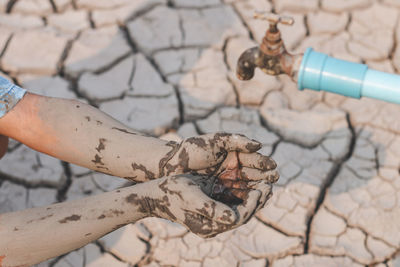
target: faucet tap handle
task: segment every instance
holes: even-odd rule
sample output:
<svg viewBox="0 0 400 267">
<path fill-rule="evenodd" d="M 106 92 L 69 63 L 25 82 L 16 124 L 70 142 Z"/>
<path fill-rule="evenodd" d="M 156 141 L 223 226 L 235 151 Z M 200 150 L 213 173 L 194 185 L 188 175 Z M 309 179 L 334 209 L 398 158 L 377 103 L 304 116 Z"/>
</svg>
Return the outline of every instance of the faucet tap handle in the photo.
<svg viewBox="0 0 400 267">
<path fill-rule="evenodd" d="M 254 18 L 263 20 L 267 20 L 270 24 L 274 26 L 280 23 L 287 25 L 293 25 L 294 21 L 295 20 L 291 17 L 287 16 L 283 16 L 276 14 L 268 12 L 266 12 L 256 11 L 254 14 Z"/>
</svg>

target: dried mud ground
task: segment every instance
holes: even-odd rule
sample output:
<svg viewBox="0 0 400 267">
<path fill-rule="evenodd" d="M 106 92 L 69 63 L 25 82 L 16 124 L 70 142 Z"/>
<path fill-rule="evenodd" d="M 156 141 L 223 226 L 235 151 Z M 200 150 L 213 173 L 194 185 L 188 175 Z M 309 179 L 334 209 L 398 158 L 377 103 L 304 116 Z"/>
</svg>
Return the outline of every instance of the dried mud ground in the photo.
<svg viewBox="0 0 400 267">
<path fill-rule="evenodd" d="M 43 263 L 38 266 L 208 266 L 275 266 L 400 266 L 399 250 L 400 246 L 400 106 L 367 99 L 356 100 L 326 93 L 297 90 L 295 84 L 286 77 L 269 77 L 257 71 L 255 78 L 249 82 L 239 82 L 234 75 L 236 60 L 242 51 L 260 42 L 267 26 L 267 22 L 254 20 L 252 16 L 254 10 L 273 11 L 293 16 L 297 22 L 292 26 L 280 26 L 287 49 L 299 53 L 309 46 L 338 58 L 364 63 L 375 69 L 397 73 L 400 69 L 400 28 L 399 24 L 400 0 L 236 0 L 112 0 L 0 0 L 0 71 L 18 84 L 34 92 L 51 96 L 77 99 L 91 104 L 138 130 L 168 139 L 176 139 L 216 131 L 239 132 L 264 143 L 263 153 L 271 155 L 278 163 L 281 176 L 271 201 L 247 225 L 204 241 L 179 225 L 155 218 L 146 219 L 120 229 L 78 250 Z M 8 155 L 0 161 L 0 213 L 66 201 L 104 192 L 129 184 L 124 180 L 89 171 L 38 153 L 16 142 L 11 142 Z"/>
</svg>

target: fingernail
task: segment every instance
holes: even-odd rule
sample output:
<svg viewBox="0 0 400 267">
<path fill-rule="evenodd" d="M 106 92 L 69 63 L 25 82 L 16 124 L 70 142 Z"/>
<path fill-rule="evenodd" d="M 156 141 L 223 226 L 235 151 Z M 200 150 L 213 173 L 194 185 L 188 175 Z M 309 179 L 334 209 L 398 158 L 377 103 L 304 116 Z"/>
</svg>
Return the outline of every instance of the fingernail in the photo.
<svg viewBox="0 0 400 267">
<path fill-rule="evenodd" d="M 254 152 L 258 150 L 262 147 L 262 144 L 259 142 L 255 140 L 251 140 L 252 142 L 253 143 L 249 143 L 246 145 L 246 149 L 250 151 L 250 152 Z"/>
</svg>

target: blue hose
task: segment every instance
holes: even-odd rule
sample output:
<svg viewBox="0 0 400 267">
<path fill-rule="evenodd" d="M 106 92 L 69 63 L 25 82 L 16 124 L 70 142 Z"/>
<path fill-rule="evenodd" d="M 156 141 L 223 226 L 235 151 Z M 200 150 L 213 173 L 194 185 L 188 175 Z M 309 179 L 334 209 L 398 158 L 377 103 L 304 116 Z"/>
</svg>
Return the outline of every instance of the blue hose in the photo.
<svg viewBox="0 0 400 267">
<path fill-rule="evenodd" d="M 366 65 L 332 58 L 325 54 L 313 51 L 311 48 L 308 48 L 303 57 L 299 71 L 298 78 L 298 89 L 302 90 L 306 88 L 317 91 L 321 90 L 346 96 L 355 98 L 368 97 L 394 103 L 400 104 L 400 76 L 370 69 Z"/>
</svg>

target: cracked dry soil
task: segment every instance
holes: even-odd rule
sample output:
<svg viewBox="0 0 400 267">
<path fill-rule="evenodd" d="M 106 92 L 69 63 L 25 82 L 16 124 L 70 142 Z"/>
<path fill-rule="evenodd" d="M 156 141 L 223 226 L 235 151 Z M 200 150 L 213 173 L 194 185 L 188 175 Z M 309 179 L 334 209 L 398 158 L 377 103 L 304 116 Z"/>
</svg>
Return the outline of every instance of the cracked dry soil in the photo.
<svg viewBox="0 0 400 267">
<path fill-rule="evenodd" d="M 375 69 L 396 73 L 400 70 L 399 23 L 400 4 L 394 0 L 351 0 L 345 1 L 311 0 L 292 1 L 282 0 L 137 0 L 96 1 L 84 0 L 0 0 L 0 72 L 18 84 L 34 92 L 51 96 L 79 99 L 97 107 L 138 131 L 176 141 L 200 134 L 219 131 L 242 133 L 263 143 L 262 153 L 272 156 L 277 163 L 281 176 L 267 205 L 247 225 L 205 241 L 188 232 L 181 226 L 154 217 L 124 227 L 81 249 L 43 263 L 38 266 L 264 266 L 399 266 L 400 222 L 399 203 L 400 129 L 398 118 L 400 107 L 369 99 L 356 100 L 330 94 L 307 91 L 299 92 L 293 82 L 285 76 L 273 77 L 256 72 L 254 79 L 248 82 L 237 81 L 234 74 L 237 59 L 244 50 L 260 42 L 267 27 L 266 23 L 252 18 L 253 10 L 273 11 L 293 16 L 296 22 L 293 26 L 279 26 L 287 49 L 295 54 L 310 46 L 317 50 L 339 58 L 364 63 Z M 119 188 L 131 183 L 47 157 L 13 141 L 10 145 L 7 156 L 0 161 L 0 213 L 70 200 Z"/>
</svg>

